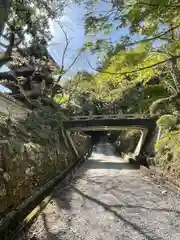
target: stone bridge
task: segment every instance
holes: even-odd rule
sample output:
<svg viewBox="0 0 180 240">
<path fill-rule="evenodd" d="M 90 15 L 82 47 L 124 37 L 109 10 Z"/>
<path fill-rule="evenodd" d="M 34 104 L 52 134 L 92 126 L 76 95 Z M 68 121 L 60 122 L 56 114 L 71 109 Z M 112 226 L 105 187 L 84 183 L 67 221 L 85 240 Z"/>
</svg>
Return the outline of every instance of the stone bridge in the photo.
<svg viewBox="0 0 180 240">
<path fill-rule="evenodd" d="M 63 123 L 66 134 L 67 136 L 72 145 L 72 141 L 70 136 L 70 132 L 82 132 L 91 133 L 93 136 L 93 132 L 100 131 L 104 132 L 105 131 L 117 131 L 125 129 L 139 129 L 141 132 L 141 136 L 134 152 L 132 156 L 130 156 L 134 159 L 136 159 L 143 153 L 144 153 L 153 137 L 157 129 L 156 126 L 156 120 L 146 116 L 130 114 L 122 115 L 118 114 L 120 115 L 100 115 L 78 116 L 74 116 L 70 117 L 68 121 L 64 121 Z"/>
</svg>

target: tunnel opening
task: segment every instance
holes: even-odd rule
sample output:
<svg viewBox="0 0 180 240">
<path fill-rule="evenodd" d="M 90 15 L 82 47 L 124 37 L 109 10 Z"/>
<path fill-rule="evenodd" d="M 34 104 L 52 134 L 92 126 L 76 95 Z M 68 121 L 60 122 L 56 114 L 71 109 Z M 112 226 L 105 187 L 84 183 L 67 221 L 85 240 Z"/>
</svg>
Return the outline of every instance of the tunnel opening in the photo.
<svg viewBox="0 0 180 240">
<path fill-rule="evenodd" d="M 86 119 L 82 119 L 77 117 L 70 120 L 64 121 L 64 127 L 67 131 L 72 132 L 82 132 L 91 136 L 91 140 L 93 145 L 99 142 L 101 138 L 106 138 L 106 140 L 111 141 L 116 145 L 119 152 L 123 152 L 126 148 L 125 153 L 129 155 L 129 159 L 137 163 L 139 162 L 143 165 L 147 165 L 147 160 L 149 157 L 147 153 L 147 148 L 152 139 L 152 137 L 156 129 L 156 123 L 155 119 L 138 117 L 134 118 L 129 117 L 125 118 L 125 117 L 122 118 L 118 116 L 111 118 L 113 116 L 101 116 L 104 118 L 99 119 L 93 118 L 88 118 L 86 115 Z M 123 146 L 127 142 L 128 144 L 128 137 L 125 142 L 121 137 L 126 135 L 131 132 L 135 135 L 135 139 L 132 138 L 132 142 L 130 141 L 128 146 Z"/>
<path fill-rule="evenodd" d="M 105 127 L 100 129 L 94 128 L 94 129 L 90 131 L 85 129 L 80 132 L 77 132 L 82 134 L 87 135 L 90 137 L 92 146 L 93 146 L 93 150 L 95 150 L 98 144 L 102 144 L 106 145 L 105 150 L 106 153 L 107 148 L 112 148 L 113 145 L 113 153 L 116 157 L 128 159 L 126 160 L 130 163 L 131 163 L 139 165 L 139 164 L 143 165 L 147 165 L 146 160 L 145 158 L 140 157 L 141 149 L 145 139 L 143 133 L 144 134 L 142 130 L 140 129 L 133 128 L 129 129 L 123 129 L 125 128 L 120 129 L 120 127 L 115 130 L 110 127 Z M 70 135 L 75 131 L 70 131 Z M 141 138 L 143 137 L 144 139 Z"/>
</svg>

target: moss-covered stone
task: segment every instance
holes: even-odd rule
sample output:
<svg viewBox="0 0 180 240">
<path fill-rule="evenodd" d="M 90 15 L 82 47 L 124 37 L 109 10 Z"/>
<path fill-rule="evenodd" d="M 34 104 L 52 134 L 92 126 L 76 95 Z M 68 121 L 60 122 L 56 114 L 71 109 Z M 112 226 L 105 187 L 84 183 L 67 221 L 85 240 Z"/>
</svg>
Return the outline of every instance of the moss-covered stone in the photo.
<svg viewBox="0 0 180 240">
<path fill-rule="evenodd" d="M 3 115 L 0 120 L 0 212 L 4 211 L 11 206 L 15 207 L 17 206 L 28 197 L 33 194 L 34 190 L 38 187 L 42 185 L 58 173 L 66 168 L 68 163 L 70 164 L 74 157 L 73 149 L 67 149 L 62 132 L 62 120 L 66 118 L 64 114 L 60 110 L 58 111 L 48 107 L 45 107 L 37 111 L 29 112 L 21 118 L 17 119 L 11 119 Z M 80 134 L 72 134 L 72 136 L 76 146 L 79 147 L 84 142 L 86 137 Z"/>
<path fill-rule="evenodd" d="M 177 117 L 173 115 L 167 114 L 162 116 L 158 119 L 157 123 L 158 127 L 162 129 L 163 130 L 171 130 L 176 128 L 177 124 Z"/>
<path fill-rule="evenodd" d="M 160 140 L 158 141 L 157 142 L 155 146 L 156 148 L 156 156 L 155 161 L 156 165 L 160 166 L 160 168 L 164 171 L 165 171 L 178 178 L 180 178 L 180 131 L 178 130 L 179 131 L 166 132 Z"/>
</svg>

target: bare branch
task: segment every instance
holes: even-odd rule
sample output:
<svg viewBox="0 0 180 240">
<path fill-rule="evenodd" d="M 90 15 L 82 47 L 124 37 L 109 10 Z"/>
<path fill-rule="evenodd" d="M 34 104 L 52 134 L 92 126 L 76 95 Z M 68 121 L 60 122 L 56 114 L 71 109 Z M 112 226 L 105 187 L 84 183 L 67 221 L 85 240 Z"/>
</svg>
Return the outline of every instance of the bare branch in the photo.
<svg viewBox="0 0 180 240">
<path fill-rule="evenodd" d="M 67 52 L 70 41 L 69 42 L 68 36 L 66 32 L 63 27 L 59 21 L 57 21 L 58 24 L 64 34 L 65 38 L 66 45 L 65 46 L 62 56 L 61 67 L 60 71 L 62 72 L 60 76 L 59 76 L 57 81 L 56 82 L 56 83 L 60 81 L 62 77 L 62 76 L 64 73 L 63 74 L 64 68 L 64 63 L 66 52 Z"/>
<path fill-rule="evenodd" d="M 70 70 L 70 69 L 75 63 L 81 54 L 83 52 L 81 51 L 79 52 L 78 53 L 72 62 L 69 66 L 65 71 L 64 74 Z"/>
<path fill-rule="evenodd" d="M 67 73 L 72 67 L 75 63 L 81 54 L 82 52 L 81 50 L 76 56 L 72 62 L 68 67 L 66 70 L 64 70 L 58 78 L 56 82 L 56 84 L 59 83 L 63 75 Z"/>
<path fill-rule="evenodd" d="M 60 72 L 61 70 L 61 73 L 58 78 L 56 82 L 56 84 L 59 83 L 63 75 L 67 73 L 72 67 L 75 63 L 81 54 L 82 52 L 81 50 L 76 56 L 72 62 L 67 68 L 68 69 L 64 69 L 64 65 L 66 64 L 64 64 L 66 53 L 68 49 L 68 47 L 70 43 L 70 41 L 66 32 L 63 27 L 59 21 L 56 22 L 60 25 L 59 26 L 64 34 L 65 38 L 66 45 L 65 46 L 62 56 L 61 67 Z"/>
<path fill-rule="evenodd" d="M 59 25 L 64 34 L 66 43 L 63 53 L 62 58 L 61 67 L 62 65 L 62 71 L 64 68 L 64 61 L 66 52 L 68 48 L 70 42 L 68 38 L 67 34 L 63 27 L 62 27 L 60 23 Z"/>
</svg>

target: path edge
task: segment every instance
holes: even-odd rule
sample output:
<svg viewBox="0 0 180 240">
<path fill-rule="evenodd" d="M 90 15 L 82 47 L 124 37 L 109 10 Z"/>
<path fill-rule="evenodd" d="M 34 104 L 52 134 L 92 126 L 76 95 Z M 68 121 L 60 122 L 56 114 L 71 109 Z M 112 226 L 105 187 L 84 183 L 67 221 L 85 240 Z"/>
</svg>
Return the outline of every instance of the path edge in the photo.
<svg viewBox="0 0 180 240">
<path fill-rule="evenodd" d="M 74 161 L 68 168 L 58 174 L 52 179 L 47 183 L 42 186 L 35 191 L 35 193 L 26 200 L 15 210 L 6 215 L 6 217 L 5 217 L 0 225 L 0 239 L 7 240 L 11 240 L 15 239 L 20 232 L 24 229 L 26 225 L 36 217 L 49 202 L 51 199 L 50 192 L 61 182 L 65 180 L 71 180 L 73 175 L 82 164 L 82 163 L 88 159 L 92 151 L 92 147 L 90 147 L 86 153 L 81 155 L 81 156 Z"/>
<path fill-rule="evenodd" d="M 143 176 L 147 176 L 149 177 L 158 184 L 163 185 L 165 185 L 167 188 L 176 193 L 180 193 L 180 180 L 179 182 L 176 178 L 169 175 L 164 172 L 159 168 L 154 166 L 144 167 L 146 166 L 140 166 L 140 172 Z"/>
</svg>

